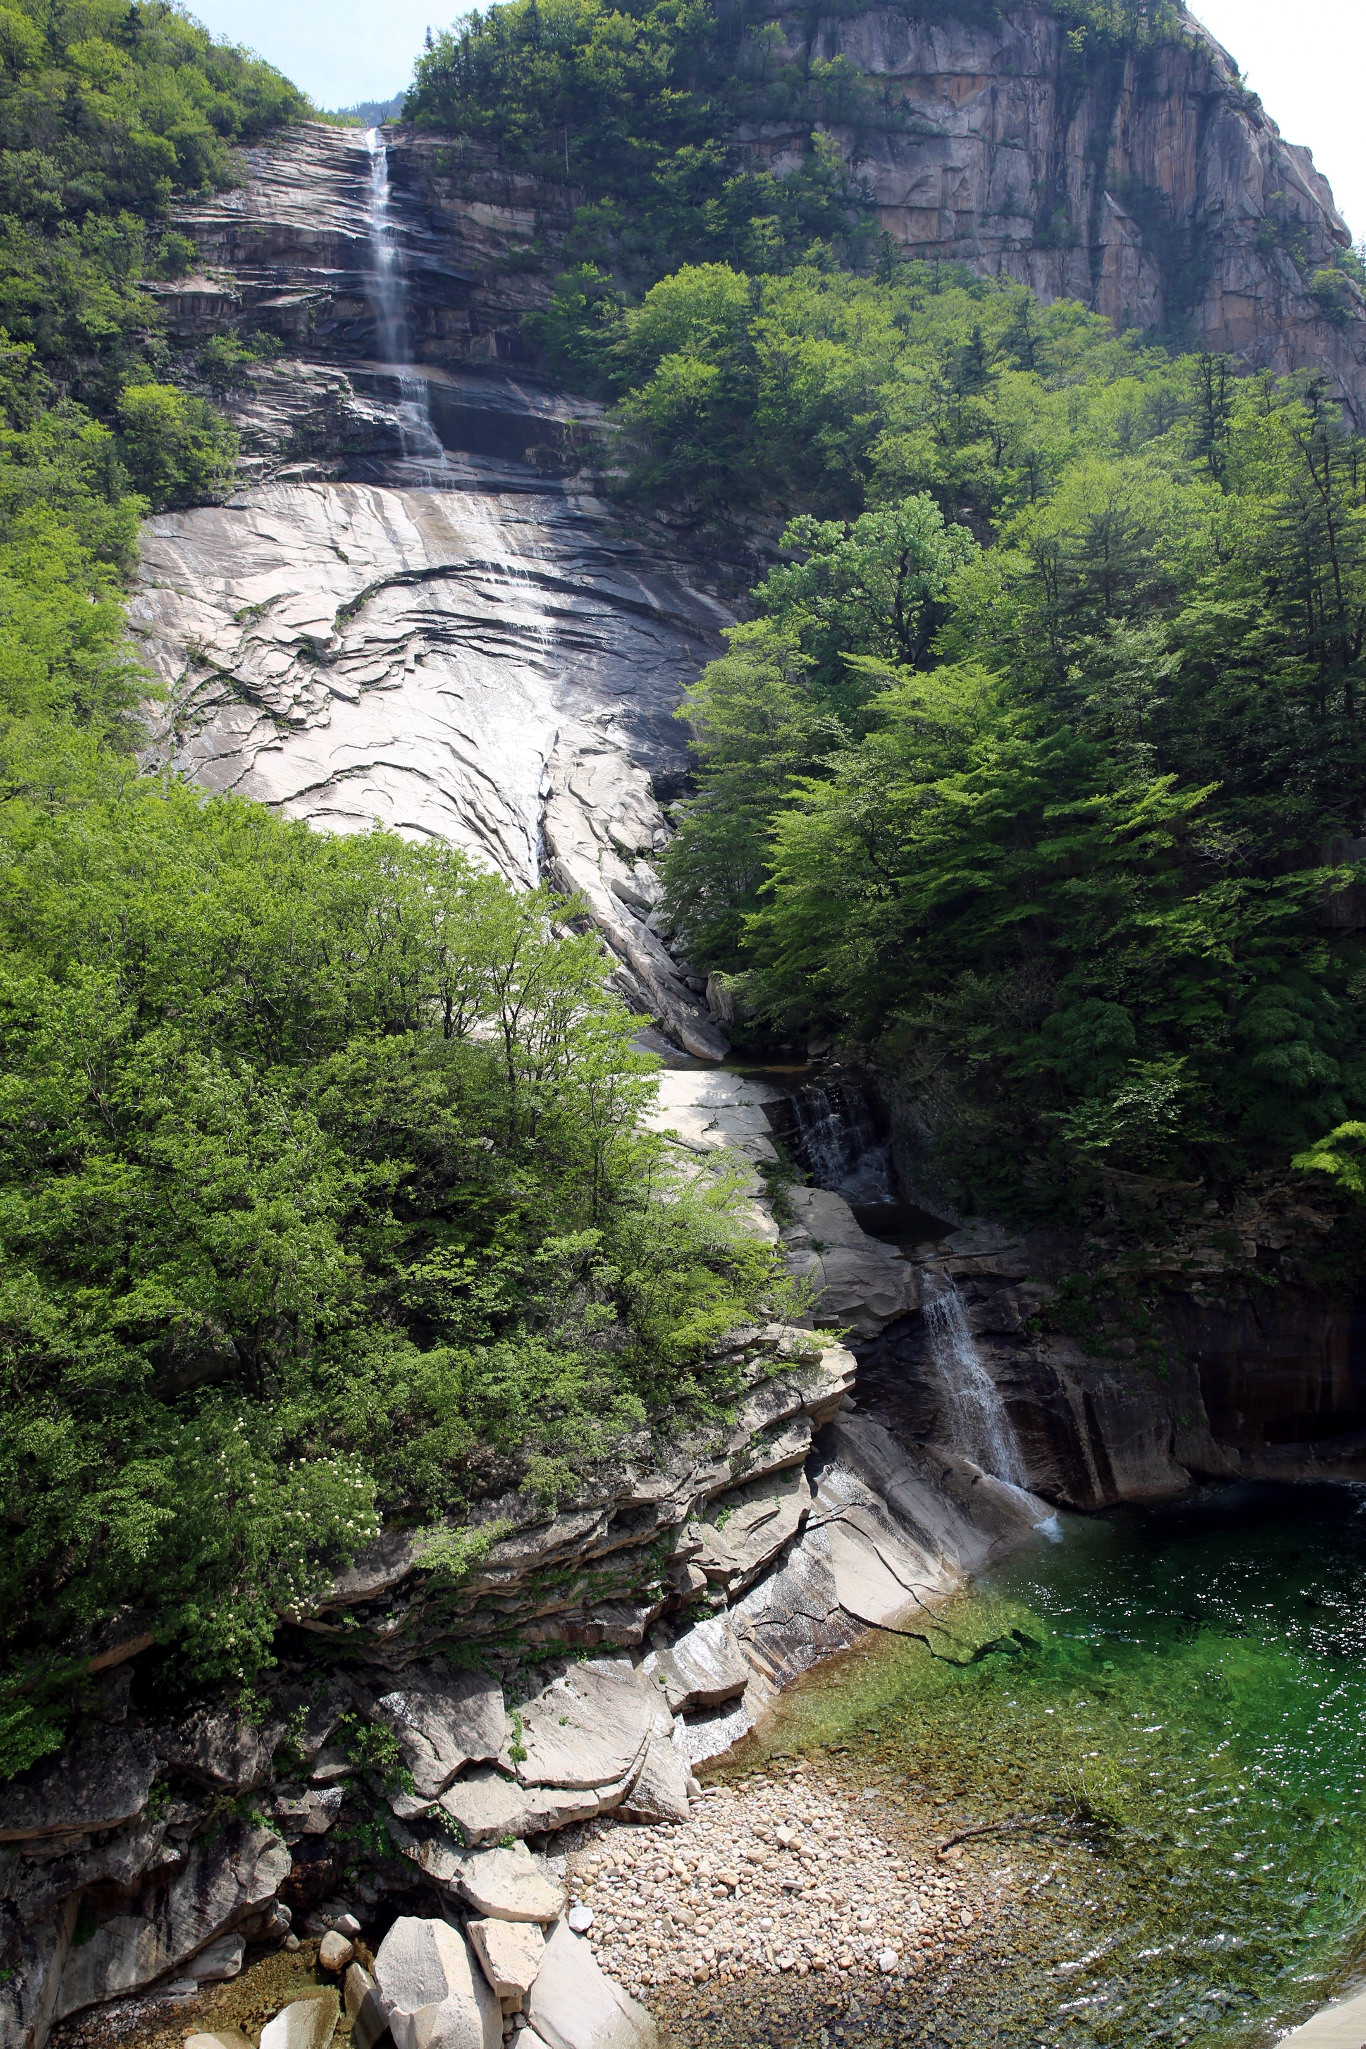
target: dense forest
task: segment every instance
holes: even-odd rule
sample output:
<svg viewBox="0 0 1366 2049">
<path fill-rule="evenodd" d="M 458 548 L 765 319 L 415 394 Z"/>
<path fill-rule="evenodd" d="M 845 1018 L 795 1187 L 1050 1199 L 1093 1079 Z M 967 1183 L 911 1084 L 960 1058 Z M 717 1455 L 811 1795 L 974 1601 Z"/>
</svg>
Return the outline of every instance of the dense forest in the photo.
<svg viewBox="0 0 1366 2049">
<path fill-rule="evenodd" d="M 754 1025 L 771 1035 L 845 1036 L 928 1109 L 938 1171 L 965 1206 L 1026 1216 L 1086 1215 L 1102 1193 L 1094 1169 L 1185 1181 L 1224 1195 L 1252 1168 L 1277 1168 L 1363 1106 L 1362 943 L 1339 912 L 1363 831 L 1361 701 L 1366 623 L 1366 451 L 1320 386 L 1241 375 L 1230 362 L 1153 351 L 1067 304 L 1042 310 L 1017 288 L 911 265 L 882 282 L 808 268 L 756 282 L 721 266 L 696 266 L 654 286 L 639 307 L 589 329 L 604 377 L 614 381 L 623 490 L 650 504 L 688 505 L 699 524 L 790 515 L 781 562 L 753 592 L 754 614 L 689 695 L 700 781 L 666 861 L 673 916 L 691 956 L 730 975 Z"/>
</svg>

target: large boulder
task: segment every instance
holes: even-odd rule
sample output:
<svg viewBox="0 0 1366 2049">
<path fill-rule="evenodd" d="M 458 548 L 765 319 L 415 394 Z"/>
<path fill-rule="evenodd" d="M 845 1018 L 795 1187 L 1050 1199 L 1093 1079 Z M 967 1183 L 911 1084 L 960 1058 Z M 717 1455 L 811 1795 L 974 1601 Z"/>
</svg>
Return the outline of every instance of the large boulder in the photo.
<svg viewBox="0 0 1366 2049">
<path fill-rule="evenodd" d="M 490 1767 L 476 1767 L 454 1782 L 441 1797 L 441 1807 L 457 1824 L 467 1845 L 475 1849 L 498 1843 L 506 1836 L 521 1838 L 531 1834 L 550 1833 L 608 1810 L 598 1790 L 569 1790 L 552 1787 L 523 1789 L 515 1780 Z M 623 1789 L 619 1784 L 614 1790 L 618 1805 Z"/>
<path fill-rule="evenodd" d="M 375 1704 L 374 1717 L 394 1732 L 401 1747 L 419 1799 L 436 1800 L 460 1771 L 472 1762 L 491 1762 L 497 1758 L 505 1738 L 505 1719 L 502 1689 L 496 1680 L 482 1675 L 466 1675 L 446 1681 L 424 1680 L 387 1694 Z"/>
<path fill-rule="evenodd" d="M 545 1938 L 539 1926 L 525 1922 L 511 1922 L 499 1919 L 473 1919 L 466 1925 L 469 1938 L 485 1976 L 506 2014 L 519 2011 L 539 1972 L 545 1947 Z"/>
<path fill-rule="evenodd" d="M 152 1742 L 142 1731 L 128 1732 L 106 1726 L 0 1787 L 0 1843 L 73 1835 L 113 1829 L 141 1814 L 159 1767 Z"/>
<path fill-rule="evenodd" d="M 312 1995 L 289 2003 L 267 2023 L 260 2036 L 260 2049 L 328 2049 L 338 2026 L 340 2004 L 337 1992 L 327 1987 Z"/>
<path fill-rule="evenodd" d="M 517 1923 L 549 1923 L 557 1919 L 564 1907 L 566 1895 L 563 1883 L 552 1875 L 543 1859 L 535 1857 L 521 1841 L 511 1848 L 495 1848 L 464 1858 L 458 1875 L 462 1898 L 482 1916 Z"/>
<path fill-rule="evenodd" d="M 727 1617 L 721 1614 L 698 1623 L 670 1645 L 650 1652 L 640 1669 L 659 1685 L 671 1714 L 719 1705 L 742 1694 L 750 1678 L 750 1669 Z"/>
<path fill-rule="evenodd" d="M 372 2049 L 388 2026 L 387 2016 L 375 1982 L 371 1974 L 359 1963 L 353 1962 L 346 1971 L 343 1995 L 345 2011 L 351 2022 L 351 2049 Z"/>
<path fill-rule="evenodd" d="M 501 2049 L 502 2021 L 500 2004 L 482 1971 L 475 1964 L 463 1936 L 446 1922 L 402 1916 L 390 1928 L 374 1961 L 374 1980 L 387 2013 L 396 2049 Z"/>
<path fill-rule="evenodd" d="M 524 2006 L 529 2025 L 551 2049 L 657 2049 L 657 2032 L 650 2014 L 601 1971 L 586 1941 L 576 1937 L 562 1921 L 548 1941 L 539 1973 Z"/>
<path fill-rule="evenodd" d="M 689 1818 L 690 1806 L 687 1787 L 690 1774 L 688 1761 L 672 1739 L 672 1724 L 669 1716 L 661 1716 L 647 1746 L 643 1763 L 619 1811 L 627 1818 L 641 1822 L 681 1822 Z"/>
<path fill-rule="evenodd" d="M 57 2001 L 56 2018 L 62 2018 L 92 2004 L 140 1989 L 191 1957 L 273 1899 L 289 1873 L 292 1861 L 289 1850 L 275 1833 L 235 1819 L 215 1839 L 195 1845 L 170 1881 L 132 1908 L 116 1914 L 99 1924 L 89 1939 L 73 1947 L 67 1956 Z"/>
<path fill-rule="evenodd" d="M 647 1681 L 628 1662 L 616 1661 L 577 1666 L 520 1710 L 520 1758 L 508 1751 L 522 1786 L 587 1790 L 606 1787 L 629 1776 L 636 1766 L 648 1740 L 657 1704 Z"/>
</svg>

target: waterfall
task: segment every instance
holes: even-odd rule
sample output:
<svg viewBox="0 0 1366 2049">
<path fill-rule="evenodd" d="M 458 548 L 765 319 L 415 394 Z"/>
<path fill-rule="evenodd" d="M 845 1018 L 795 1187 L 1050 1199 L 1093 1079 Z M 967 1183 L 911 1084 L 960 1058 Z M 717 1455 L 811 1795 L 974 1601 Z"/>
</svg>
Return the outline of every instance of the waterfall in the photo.
<svg viewBox="0 0 1366 2049">
<path fill-rule="evenodd" d="M 817 1186 L 834 1191 L 855 1206 L 888 1206 L 896 1202 L 889 1148 L 879 1136 L 870 1103 L 861 1090 L 836 1084 L 804 1088 L 791 1098 L 795 1131 L 794 1150 L 800 1163 Z"/>
<path fill-rule="evenodd" d="M 387 145 L 379 128 L 367 132 L 366 142 L 370 155 L 371 265 L 368 284 L 383 367 L 395 374 L 401 391 L 397 415 L 404 459 L 415 467 L 419 483 L 432 487 L 450 467 L 448 455 L 431 421 L 427 381 L 413 372 L 406 275 L 393 212 Z"/>
<path fill-rule="evenodd" d="M 950 1279 L 937 1279 L 924 1303 L 923 1312 L 930 1362 L 940 1383 L 955 1430 L 955 1444 L 987 1472 L 1018 1489 L 1027 1487 L 1027 1477 L 1016 1436 L 998 1389 L 982 1361 L 968 1323 L 960 1295 Z"/>
</svg>

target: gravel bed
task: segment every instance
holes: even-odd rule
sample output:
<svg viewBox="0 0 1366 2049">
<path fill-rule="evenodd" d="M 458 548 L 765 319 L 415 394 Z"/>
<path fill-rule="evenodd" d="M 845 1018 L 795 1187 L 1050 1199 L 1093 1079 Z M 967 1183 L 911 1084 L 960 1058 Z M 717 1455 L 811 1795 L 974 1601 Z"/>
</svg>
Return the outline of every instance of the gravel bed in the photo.
<svg viewBox="0 0 1366 2049">
<path fill-rule="evenodd" d="M 571 1900 L 592 1913 L 587 1935 L 604 1970 L 664 2016 L 655 1995 L 669 1986 L 761 1977 L 822 1978 L 832 1991 L 855 1982 L 913 1979 L 971 1941 L 983 1914 L 979 1879 L 921 1847 L 916 1852 L 882 1810 L 877 1792 L 849 1789 L 823 1771 L 798 1765 L 710 1787 L 686 1823 L 644 1826 L 598 1821 L 566 1833 Z"/>
</svg>

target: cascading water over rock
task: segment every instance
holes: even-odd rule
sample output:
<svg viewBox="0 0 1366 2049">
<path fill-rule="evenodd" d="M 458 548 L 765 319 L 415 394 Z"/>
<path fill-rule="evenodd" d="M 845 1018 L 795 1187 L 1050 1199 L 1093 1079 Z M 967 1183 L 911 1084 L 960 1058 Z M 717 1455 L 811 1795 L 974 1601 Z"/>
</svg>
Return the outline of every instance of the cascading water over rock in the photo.
<svg viewBox="0 0 1366 2049">
<path fill-rule="evenodd" d="M 922 1305 L 929 1360 L 942 1391 L 955 1436 L 953 1448 L 964 1452 L 992 1476 L 1024 1490 L 1028 1482 L 1017 1438 L 1000 1394 L 980 1356 L 968 1322 L 961 1297 L 951 1280 L 941 1278 L 935 1282 Z"/>
<path fill-rule="evenodd" d="M 401 393 L 397 413 L 405 465 L 415 480 L 428 488 L 439 487 L 451 466 L 445 447 L 432 423 L 427 379 L 415 374 L 403 258 L 392 204 L 387 145 L 378 127 L 366 134 L 371 160 L 370 186 L 372 263 L 368 281 L 383 369 L 394 373 Z"/>
<path fill-rule="evenodd" d="M 889 1149 L 879 1134 L 871 1105 L 863 1090 L 842 1083 L 805 1087 L 790 1099 L 795 1132 L 792 1146 L 800 1163 L 817 1186 L 834 1191 L 855 1206 L 890 1206 L 897 1202 Z"/>
</svg>

